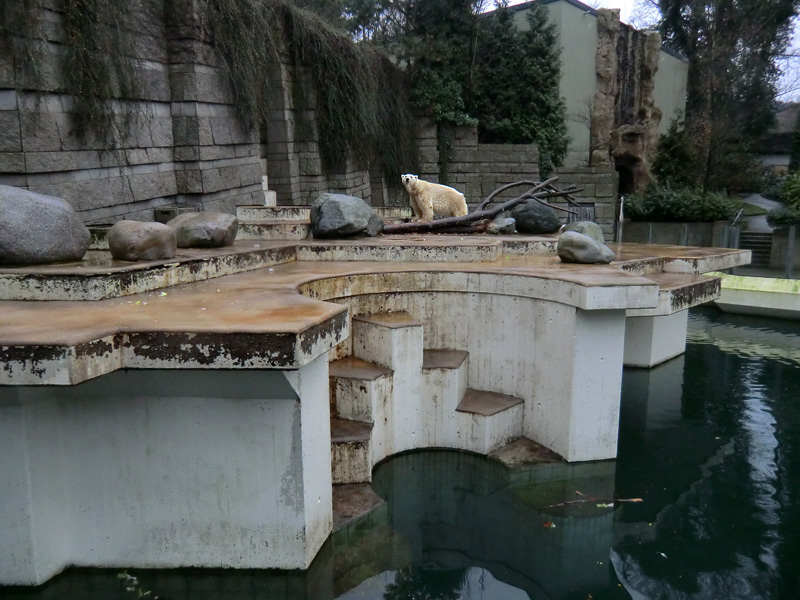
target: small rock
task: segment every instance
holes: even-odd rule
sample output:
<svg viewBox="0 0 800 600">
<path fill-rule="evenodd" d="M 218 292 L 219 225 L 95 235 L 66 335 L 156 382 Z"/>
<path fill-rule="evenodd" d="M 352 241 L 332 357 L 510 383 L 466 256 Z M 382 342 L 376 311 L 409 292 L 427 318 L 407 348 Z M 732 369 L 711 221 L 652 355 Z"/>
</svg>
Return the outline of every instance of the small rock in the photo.
<svg viewBox="0 0 800 600">
<path fill-rule="evenodd" d="M 565 225 L 563 229 L 564 232 L 569 231 L 574 231 L 581 233 L 590 237 L 603 245 L 605 242 L 603 231 L 599 225 L 591 221 L 576 221 Z"/>
<path fill-rule="evenodd" d="M 499 235 L 511 234 L 515 232 L 516 228 L 516 223 L 514 218 L 498 216 L 493 221 L 488 224 L 486 231 L 488 234 Z"/>
<path fill-rule="evenodd" d="M 238 218 L 232 214 L 221 212 L 200 212 L 198 213 L 184 213 L 169 221 L 167 225 L 175 229 L 177 242 L 177 246 L 181 248 L 188 248 L 195 247 L 199 248 L 220 247 L 230 245 L 235 241 L 238 230 Z"/>
<path fill-rule="evenodd" d="M 37 194 L 21 188 L 0 185 L 0 264 L 34 265 L 55 262 L 80 260 L 88 249 L 91 239 L 91 234 L 69 203 L 59 198 Z"/>
<path fill-rule="evenodd" d="M 557 246 L 557 253 L 561 260 L 568 263 L 597 264 L 607 264 L 615 259 L 615 254 L 610 248 L 588 236 L 574 231 L 566 231 L 559 238 Z"/>
<path fill-rule="evenodd" d="M 108 243 L 112 258 L 130 261 L 168 259 L 175 256 L 177 247 L 176 232 L 174 228 L 164 224 L 153 222 L 144 222 L 123 220 L 114 224 L 108 232 Z"/>
<path fill-rule="evenodd" d="M 332 238 L 365 234 L 373 237 L 383 230 L 383 221 L 372 208 L 359 198 L 342 194 L 324 193 L 313 202 L 310 213 L 312 235 L 319 238 L 326 237 Z"/>
<path fill-rule="evenodd" d="M 558 216 L 553 208 L 544 205 L 535 200 L 529 200 L 513 208 L 511 215 L 515 220 L 516 224 L 516 230 L 522 233 L 540 234 L 557 232 L 561 225 Z"/>
</svg>

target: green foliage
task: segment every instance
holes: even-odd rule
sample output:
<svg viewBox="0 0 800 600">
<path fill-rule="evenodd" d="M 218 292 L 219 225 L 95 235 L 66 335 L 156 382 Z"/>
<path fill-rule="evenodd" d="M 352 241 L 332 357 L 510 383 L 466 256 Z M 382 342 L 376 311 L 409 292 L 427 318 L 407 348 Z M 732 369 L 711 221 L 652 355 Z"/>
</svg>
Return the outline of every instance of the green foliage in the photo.
<svg viewBox="0 0 800 600">
<path fill-rule="evenodd" d="M 688 134 L 681 120 L 674 119 L 670 124 L 667 132 L 659 137 L 656 153 L 652 169 L 655 176 L 659 183 L 671 185 L 677 187 L 691 187 L 699 184 L 696 169 L 697 157 Z"/>
<path fill-rule="evenodd" d="M 766 218 L 769 225 L 773 227 L 778 227 L 796 225 L 800 225 L 800 206 L 794 205 L 796 206 L 787 206 L 772 210 L 768 213 Z"/>
<path fill-rule="evenodd" d="M 782 201 L 789 207 L 800 209 L 800 172 L 795 172 L 786 177 L 782 186 L 780 196 Z"/>
<path fill-rule="evenodd" d="M 759 175 L 755 158 L 755 149 L 774 123 L 773 105 L 779 73 L 776 58 L 785 52 L 791 32 L 791 22 L 800 4 L 800 0 L 679 0 L 658 0 L 662 15 L 661 31 L 667 44 L 687 57 L 689 61 L 686 113 L 686 127 L 697 157 L 696 165 L 699 183 L 706 189 L 740 189 L 753 186 Z"/>
<path fill-rule="evenodd" d="M 627 197 L 625 204 L 625 214 L 635 221 L 676 222 L 707 222 L 731 219 L 735 214 L 738 206 L 728 195 L 718 192 L 706 192 L 698 188 L 672 186 L 668 184 L 652 184 L 645 190 Z"/>
<path fill-rule="evenodd" d="M 800 167 L 800 111 L 798 109 L 793 132 L 792 137 L 789 170 L 790 172 L 797 171 Z"/>
<path fill-rule="evenodd" d="M 560 58 L 553 26 L 547 23 L 546 9 L 534 4 L 527 12 L 529 30 L 521 31 L 516 27 L 512 11 L 503 5 L 488 19 L 483 19 L 479 29 L 475 73 L 472 83 L 470 113 L 477 117 L 479 124 L 479 138 L 486 143 L 536 143 L 540 152 L 540 174 L 545 177 L 564 160 L 568 146 L 565 117 L 565 105 L 558 93 L 560 77 Z"/>
</svg>

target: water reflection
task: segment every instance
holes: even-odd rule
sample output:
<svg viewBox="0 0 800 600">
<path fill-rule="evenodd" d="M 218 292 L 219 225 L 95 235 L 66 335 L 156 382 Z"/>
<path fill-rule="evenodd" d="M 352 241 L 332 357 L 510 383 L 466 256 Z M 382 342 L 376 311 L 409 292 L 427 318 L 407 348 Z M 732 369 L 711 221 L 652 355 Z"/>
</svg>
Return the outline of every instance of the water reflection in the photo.
<svg viewBox="0 0 800 600">
<path fill-rule="evenodd" d="M 299 600 L 491 599 L 495 600 L 617 598 L 800 598 L 800 352 L 800 324 L 701 311 L 692 312 L 687 354 L 652 370 L 625 370 L 618 460 L 591 464 L 549 466 L 511 471 L 482 457 L 447 451 L 405 454 L 381 464 L 374 473 L 374 488 L 387 502 L 378 511 L 334 535 L 307 573 L 205 570 L 131 571 L 141 589 L 168 600 L 222 599 Z M 0 589 L 1 598 L 48 600 L 136 598 L 112 570 L 73 570 L 36 589 Z M 643 498 L 641 503 L 613 503 L 614 499 Z"/>
</svg>

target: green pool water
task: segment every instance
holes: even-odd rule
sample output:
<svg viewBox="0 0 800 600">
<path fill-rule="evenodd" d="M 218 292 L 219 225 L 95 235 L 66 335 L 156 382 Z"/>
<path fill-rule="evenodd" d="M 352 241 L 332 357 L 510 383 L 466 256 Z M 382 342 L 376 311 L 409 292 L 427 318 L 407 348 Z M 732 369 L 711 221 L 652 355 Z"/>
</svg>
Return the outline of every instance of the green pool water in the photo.
<svg viewBox="0 0 800 600">
<path fill-rule="evenodd" d="M 800 323 L 725 315 L 710 308 L 691 311 L 687 354 L 651 370 L 626 369 L 624 375 L 618 460 L 587 464 L 538 467 L 510 472 L 488 459 L 458 452 L 434 451 L 411 453 L 393 458 L 375 468 L 373 487 L 387 502 L 383 508 L 332 536 L 308 572 L 240 571 L 178 569 L 172 571 L 71 569 L 39 588 L 0 588 L 0 599 L 135 599 L 142 594 L 172 600 L 294 599 L 347 600 L 485 600 L 641 598 L 670 599 L 800 598 Z"/>
</svg>

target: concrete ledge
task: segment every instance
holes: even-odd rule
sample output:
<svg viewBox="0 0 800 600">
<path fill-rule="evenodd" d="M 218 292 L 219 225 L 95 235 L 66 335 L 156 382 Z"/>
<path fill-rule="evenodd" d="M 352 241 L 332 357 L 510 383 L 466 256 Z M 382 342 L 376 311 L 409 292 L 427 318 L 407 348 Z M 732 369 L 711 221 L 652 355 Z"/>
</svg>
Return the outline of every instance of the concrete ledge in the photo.
<svg viewBox="0 0 800 600">
<path fill-rule="evenodd" d="M 634 309 L 627 311 L 626 316 L 631 317 L 654 316 L 664 316 L 712 301 L 720 295 L 720 281 L 719 277 L 701 275 L 701 276 L 666 273 L 650 275 L 648 279 L 659 284 L 659 293 L 658 306 L 654 309 Z"/>
<path fill-rule="evenodd" d="M 721 280 L 721 293 L 714 303 L 724 312 L 783 318 L 796 320 L 800 318 L 800 280 L 791 280 L 775 278 L 751 277 L 720 274 Z"/>
</svg>

